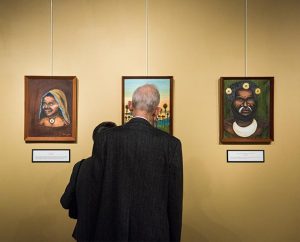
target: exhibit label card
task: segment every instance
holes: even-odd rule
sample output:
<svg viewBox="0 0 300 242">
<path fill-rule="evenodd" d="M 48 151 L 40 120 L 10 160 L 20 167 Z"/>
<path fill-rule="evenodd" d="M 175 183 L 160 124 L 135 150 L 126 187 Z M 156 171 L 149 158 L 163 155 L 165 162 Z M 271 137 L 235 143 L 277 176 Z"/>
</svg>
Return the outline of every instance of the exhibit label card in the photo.
<svg viewBox="0 0 300 242">
<path fill-rule="evenodd" d="M 56 162 L 63 163 L 70 162 L 70 150 L 68 149 L 33 149 L 32 152 L 32 162 L 41 163 L 46 162 L 44 163 L 51 162 Z"/>
<path fill-rule="evenodd" d="M 227 162 L 247 162 L 251 163 L 252 162 L 264 162 L 264 150 L 227 150 Z"/>
</svg>

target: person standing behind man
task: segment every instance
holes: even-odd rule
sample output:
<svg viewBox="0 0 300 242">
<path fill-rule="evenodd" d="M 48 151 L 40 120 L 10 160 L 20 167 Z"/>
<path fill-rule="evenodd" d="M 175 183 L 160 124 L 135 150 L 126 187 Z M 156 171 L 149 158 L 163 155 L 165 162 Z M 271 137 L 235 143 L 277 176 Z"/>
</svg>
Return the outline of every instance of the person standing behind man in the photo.
<svg viewBox="0 0 300 242">
<path fill-rule="evenodd" d="M 95 204 L 95 198 L 99 192 L 98 191 L 98 187 L 97 180 L 94 175 L 94 166 L 96 161 L 94 151 L 91 156 L 76 163 L 73 168 L 71 175 L 70 180 L 66 187 L 64 192 L 61 197 L 60 202 L 63 208 L 68 209 L 69 215 L 70 218 L 77 219 L 76 224 L 72 236 L 78 241 L 89 241 L 93 237 L 94 231 L 94 227 L 95 223 L 98 204 Z M 98 125 L 97 125 L 93 131 L 93 141 L 95 142 L 96 137 L 102 134 L 105 130 L 116 127 L 116 125 L 114 122 L 106 121 L 107 122 L 102 122 Z"/>
<path fill-rule="evenodd" d="M 95 167 L 95 174 L 98 174 L 99 185 L 101 187 L 97 202 L 98 206 L 97 221 L 95 225 L 95 233 L 92 241 L 145 241 L 149 242 L 170 241 L 180 241 L 181 236 L 182 216 L 183 180 L 182 148 L 180 140 L 152 126 L 159 111 L 160 93 L 154 85 L 147 84 L 135 89 L 130 106 L 134 117 L 126 124 L 107 130 L 96 138 L 94 149 L 98 163 Z"/>
</svg>

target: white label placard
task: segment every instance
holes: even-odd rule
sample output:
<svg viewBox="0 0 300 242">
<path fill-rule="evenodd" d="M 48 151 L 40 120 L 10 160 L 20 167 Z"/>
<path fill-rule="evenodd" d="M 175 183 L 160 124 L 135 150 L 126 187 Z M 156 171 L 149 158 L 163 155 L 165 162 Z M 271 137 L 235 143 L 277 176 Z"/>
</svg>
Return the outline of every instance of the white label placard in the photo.
<svg viewBox="0 0 300 242">
<path fill-rule="evenodd" d="M 264 162 L 264 150 L 227 150 L 227 162 Z"/>
<path fill-rule="evenodd" d="M 44 150 L 46 149 L 34 149 L 36 150 L 32 150 L 32 162 L 70 162 L 70 150 L 68 149 L 56 150 L 50 149 Z"/>
</svg>

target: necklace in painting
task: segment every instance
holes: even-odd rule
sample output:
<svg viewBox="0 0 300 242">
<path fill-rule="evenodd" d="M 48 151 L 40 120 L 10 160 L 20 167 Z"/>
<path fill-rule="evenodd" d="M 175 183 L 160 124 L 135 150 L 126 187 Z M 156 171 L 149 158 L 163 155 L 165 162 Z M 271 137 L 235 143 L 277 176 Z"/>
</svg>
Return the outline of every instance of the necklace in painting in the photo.
<svg viewBox="0 0 300 242">
<path fill-rule="evenodd" d="M 257 122 L 254 118 L 252 122 L 249 126 L 245 127 L 243 127 L 239 126 L 235 121 L 233 124 L 233 129 L 236 134 L 241 137 L 248 137 L 255 133 L 255 132 L 257 128 Z"/>
<path fill-rule="evenodd" d="M 49 118 L 49 122 L 50 124 L 54 124 L 55 122 L 55 120 L 58 115 L 54 115 L 56 116 L 53 116 Z"/>
</svg>

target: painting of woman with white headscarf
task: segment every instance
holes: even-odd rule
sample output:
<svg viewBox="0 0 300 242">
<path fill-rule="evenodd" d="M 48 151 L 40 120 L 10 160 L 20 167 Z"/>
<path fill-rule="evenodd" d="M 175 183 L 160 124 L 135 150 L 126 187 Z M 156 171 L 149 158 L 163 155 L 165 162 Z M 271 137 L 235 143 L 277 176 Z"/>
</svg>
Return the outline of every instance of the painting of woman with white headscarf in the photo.
<svg viewBox="0 0 300 242">
<path fill-rule="evenodd" d="M 41 102 L 39 112 L 39 120 L 40 120 L 39 124 L 43 126 L 52 127 L 59 127 L 66 126 L 70 124 L 70 118 L 68 112 L 67 98 L 63 91 L 59 89 L 52 89 L 44 94 L 41 99 Z"/>
<path fill-rule="evenodd" d="M 25 121 L 24 138 L 26 142 L 76 142 L 77 132 L 77 80 L 76 76 L 25 76 Z"/>
</svg>

